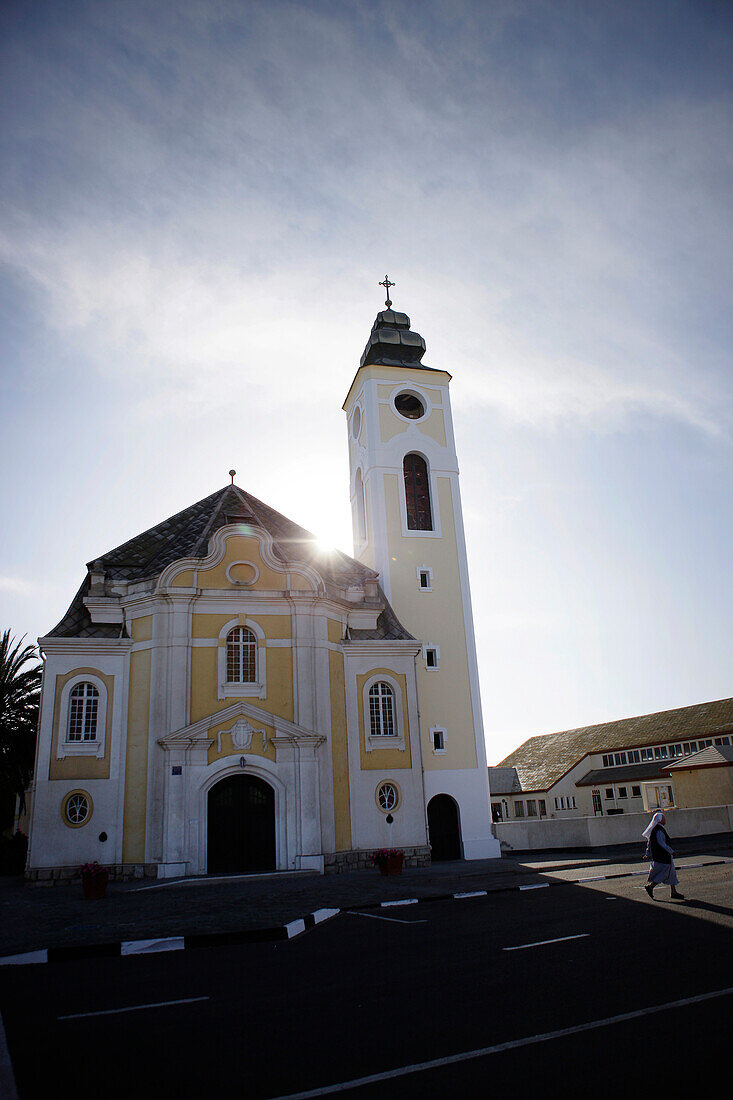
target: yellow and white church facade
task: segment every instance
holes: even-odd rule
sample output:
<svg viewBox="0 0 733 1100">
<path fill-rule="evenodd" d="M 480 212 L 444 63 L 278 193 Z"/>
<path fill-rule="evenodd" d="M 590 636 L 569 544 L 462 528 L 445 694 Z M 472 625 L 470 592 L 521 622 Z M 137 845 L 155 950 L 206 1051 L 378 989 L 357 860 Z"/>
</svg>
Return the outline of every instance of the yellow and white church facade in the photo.
<svg viewBox="0 0 733 1100">
<path fill-rule="evenodd" d="M 150 874 L 160 877 L 295 870 L 335 871 L 365 867 L 376 848 L 401 848 L 410 866 L 438 859 L 499 857 L 499 845 L 492 835 L 475 643 L 447 372 L 424 365 L 425 341 L 390 304 L 378 315 L 344 404 L 347 421 L 355 557 L 324 551 L 307 531 L 232 483 L 90 563 L 84 580 L 63 620 L 39 642 L 44 664 L 27 875 L 43 879 L 97 858 L 123 876 Z"/>
</svg>

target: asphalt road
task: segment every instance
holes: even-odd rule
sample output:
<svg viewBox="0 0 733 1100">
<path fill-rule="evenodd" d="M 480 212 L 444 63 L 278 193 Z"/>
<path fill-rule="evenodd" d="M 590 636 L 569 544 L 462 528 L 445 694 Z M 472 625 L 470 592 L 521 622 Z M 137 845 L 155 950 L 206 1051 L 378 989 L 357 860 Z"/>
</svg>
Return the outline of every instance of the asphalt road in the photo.
<svg viewBox="0 0 733 1100">
<path fill-rule="evenodd" d="M 649 902 L 639 878 L 500 893 L 492 896 L 344 913 L 293 941 L 6 969 L 0 976 L 0 1004 L 20 1100 L 52 1096 L 196 1097 L 212 1094 L 261 1098 L 342 1092 L 359 1097 L 437 1097 L 524 1094 L 531 1088 L 544 1096 L 646 1096 L 664 1089 L 712 1092 L 719 1073 L 729 1074 L 730 1024 L 733 1008 L 733 864 L 688 870 L 681 881 L 685 903 Z"/>
</svg>

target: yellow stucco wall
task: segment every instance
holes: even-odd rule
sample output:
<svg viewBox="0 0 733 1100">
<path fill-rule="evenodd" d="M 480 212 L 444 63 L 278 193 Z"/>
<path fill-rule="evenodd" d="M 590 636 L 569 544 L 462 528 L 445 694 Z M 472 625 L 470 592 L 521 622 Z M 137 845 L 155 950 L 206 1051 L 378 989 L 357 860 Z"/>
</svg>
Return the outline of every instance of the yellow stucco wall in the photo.
<svg viewBox="0 0 733 1100">
<path fill-rule="evenodd" d="M 351 849 L 350 797 L 348 749 L 346 722 L 344 663 L 343 654 L 329 650 L 329 666 L 331 709 L 331 745 L 334 795 L 335 839 L 335 850 L 340 851 Z"/>
<path fill-rule="evenodd" d="M 684 770 L 675 768 L 670 774 L 673 781 L 676 805 L 683 808 L 724 805 L 733 804 L 733 766 L 724 767 L 714 767 Z"/>
<path fill-rule="evenodd" d="M 191 652 L 190 722 L 194 722 L 229 706 L 236 701 L 237 695 L 228 694 L 225 699 L 218 699 L 218 646 L 192 647 Z M 266 694 L 264 698 L 245 696 L 250 702 L 292 722 L 294 714 L 292 651 L 290 647 L 268 647 L 266 654 Z M 207 616 L 194 616 L 194 637 L 206 637 L 217 641 L 219 631 L 229 619 L 223 616 Z M 280 637 L 289 637 L 292 628 L 289 616 L 246 616 L 249 620 L 255 622 L 265 630 L 267 624 L 274 630 L 280 630 Z M 213 632 L 204 634 L 204 624 L 196 623 L 197 619 L 216 620 L 208 625 Z M 265 643 L 260 639 L 258 647 L 262 652 Z"/>
<path fill-rule="evenodd" d="M 111 733 L 113 699 L 114 677 L 106 675 L 91 667 L 83 666 L 56 677 L 54 700 L 53 730 L 49 774 L 49 779 L 108 779 L 110 774 Z M 105 685 L 107 693 L 107 701 L 105 731 L 105 747 L 104 756 L 100 758 L 85 756 L 69 756 L 57 760 L 59 738 L 65 739 L 66 730 L 60 730 L 60 719 L 61 697 L 64 687 L 71 679 L 80 675 L 93 676 L 101 680 Z"/>
<path fill-rule="evenodd" d="M 387 442 L 396 435 L 407 431 L 409 423 L 397 414 L 391 405 L 381 404 L 379 408 L 380 433 L 382 442 Z M 420 431 L 442 446 L 446 445 L 445 423 L 442 409 L 436 408 L 430 414 L 425 421 L 420 422 Z"/>
<path fill-rule="evenodd" d="M 145 858 L 145 844 L 149 713 L 151 677 L 151 650 L 132 651 L 130 659 L 127 747 L 126 754 L 123 847 L 123 862 L 143 862 Z"/>
<path fill-rule="evenodd" d="M 181 572 L 176 575 L 171 585 L 174 588 L 189 588 L 193 587 L 194 580 L 193 571 L 189 569 Z"/>
<path fill-rule="evenodd" d="M 394 374 L 394 385 L 404 382 L 412 382 L 422 388 L 429 386 L 448 385 L 451 377 L 448 372 L 432 370 L 428 371 L 420 367 L 407 368 L 403 366 L 393 367 L 382 365 L 372 365 L 359 368 L 353 380 L 343 406 L 349 416 L 353 406 L 365 382 L 372 379 L 383 379 L 387 376 Z M 384 396 L 388 396 L 393 387 L 381 382 L 387 391 Z"/>
<path fill-rule="evenodd" d="M 203 589 L 254 590 L 260 589 L 269 590 L 283 590 L 285 586 L 285 574 L 275 570 L 265 563 L 260 552 L 260 542 L 256 537 L 243 535 L 227 535 L 226 540 L 226 550 L 222 561 L 208 569 L 197 569 L 196 586 Z M 257 579 L 253 584 L 244 586 L 233 584 L 226 575 L 227 570 L 233 563 L 242 561 L 250 562 L 256 566 L 259 572 Z"/>
<path fill-rule="evenodd" d="M 131 620 L 130 625 L 130 631 L 134 642 L 137 643 L 152 640 L 153 615 L 145 615 Z"/>
<path fill-rule="evenodd" d="M 217 640 L 226 623 L 235 622 L 243 626 L 248 619 L 259 625 L 265 634 L 267 639 L 292 639 L 292 620 L 289 614 L 274 615 L 214 614 L 194 613 L 192 617 L 192 637 L 196 639 L 210 639 Z"/>
<path fill-rule="evenodd" d="M 441 390 L 427 387 L 424 383 L 424 377 L 413 381 L 417 381 L 421 392 L 425 394 L 434 406 L 442 406 L 443 395 Z M 395 384 L 390 385 L 378 383 L 377 388 L 378 399 L 382 400 L 389 399 L 396 388 Z"/>
<path fill-rule="evenodd" d="M 409 612 L 400 616 L 408 630 L 424 643 L 434 642 L 440 646 L 439 671 L 428 671 L 420 657 L 417 664 L 424 763 L 426 770 L 473 768 L 477 765 L 473 710 L 471 702 L 464 614 L 460 586 L 451 483 L 449 478 L 436 478 L 442 538 L 438 539 L 418 536 L 403 536 L 397 475 L 386 475 L 385 488 L 390 544 L 393 550 L 390 572 L 392 603 L 399 616 L 401 608 L 409 608 Z M 434 755 L 429 737 L 430 726 L 441 726 L 447 730 L 446 754 Z M 424 563 L 433 568 L 433 592 L 419 592 L 416 569 Z"/>
</svg>

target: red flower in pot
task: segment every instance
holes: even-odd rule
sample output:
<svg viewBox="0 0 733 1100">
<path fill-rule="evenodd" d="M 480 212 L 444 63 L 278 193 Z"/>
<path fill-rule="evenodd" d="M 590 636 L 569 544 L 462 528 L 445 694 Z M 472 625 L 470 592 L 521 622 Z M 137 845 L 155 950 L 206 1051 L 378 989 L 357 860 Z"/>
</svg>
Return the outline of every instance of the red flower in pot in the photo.
<svg viewBox="0 0 733 1100">
<path fill-rule="evenodd" d="M 107 867 L 103 867 L 96 860 L 92 862 L 84 864 L 81 868 L 82 885 L 85 899 L 99 899 L 105 896 L 107 886 L 109 878 L 109 871 Z"/>
</svg>

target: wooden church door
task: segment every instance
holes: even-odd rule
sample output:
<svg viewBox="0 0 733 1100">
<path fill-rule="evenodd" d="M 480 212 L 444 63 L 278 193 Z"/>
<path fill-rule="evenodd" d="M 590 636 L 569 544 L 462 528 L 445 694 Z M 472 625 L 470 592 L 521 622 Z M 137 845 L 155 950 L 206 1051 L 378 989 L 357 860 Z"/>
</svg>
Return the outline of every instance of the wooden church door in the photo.
<svg viewBox="0 0 733 1100">
<path fill-rule="evenodd" d="M 453 798 L 446 794 L 435 795 L 429 802 L 427 808 L 429 840 L 431 847 L 431 858 L 433 862 L 440 861 L 457 860 L 462 858 L 458 807 Z"/>
<path fill-rule="evenodd" d="M 250 775 L 234 775 L 221 780 L 208 793 L 208 873 L 254 872 L 275 870 L 275 809 L 273 788 L 261 779 Z"/>
</svg>

